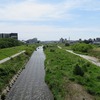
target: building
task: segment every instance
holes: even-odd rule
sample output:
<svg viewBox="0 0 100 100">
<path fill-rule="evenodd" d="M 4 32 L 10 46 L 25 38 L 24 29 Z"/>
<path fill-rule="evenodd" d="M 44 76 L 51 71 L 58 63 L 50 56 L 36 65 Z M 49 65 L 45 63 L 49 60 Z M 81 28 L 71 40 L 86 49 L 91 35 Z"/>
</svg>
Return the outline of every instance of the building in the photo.
<svg viewBox="0 0 100 100">
<path fill-rule="evenodd" d="M 25 42 L 29 44 L 37 43 L 38 42 L 37 38 L 32 38 L 34 39 L 30 39 Z"/>
<path fill-rule="evenodd" d="M 96 38 L 93 43 L 96 44 L 100 44 L 100 38 Z"/>
<path fill-rule="evenodd" d="M 99 42 L 100 42 L 100 38 L 96 38 L 96 41 Z"/>
<path fill-rule="evenodd" d="M 64 43 L 66 41 L 62 38 L 60 38 L 59 42 L 62 43 Z"/>
<path fill-rule="evenodd" d="M 18 39 L 18 33 L 1 33 L 0 36 L 0 38 L 9 38 Z"/>
</svg>

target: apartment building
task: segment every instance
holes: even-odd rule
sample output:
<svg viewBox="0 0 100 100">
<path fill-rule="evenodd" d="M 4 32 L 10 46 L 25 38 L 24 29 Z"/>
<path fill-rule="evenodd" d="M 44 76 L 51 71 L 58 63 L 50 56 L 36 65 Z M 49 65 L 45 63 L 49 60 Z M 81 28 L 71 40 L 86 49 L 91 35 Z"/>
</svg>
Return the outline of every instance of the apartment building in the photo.
<svg viewBox="0 0 100 100">
<path fill-rule="evenodd" d="M 0 38 L 9 38 L 18 39 L 18 33 L 1 33 L 0 36 Z"/>
</svg>

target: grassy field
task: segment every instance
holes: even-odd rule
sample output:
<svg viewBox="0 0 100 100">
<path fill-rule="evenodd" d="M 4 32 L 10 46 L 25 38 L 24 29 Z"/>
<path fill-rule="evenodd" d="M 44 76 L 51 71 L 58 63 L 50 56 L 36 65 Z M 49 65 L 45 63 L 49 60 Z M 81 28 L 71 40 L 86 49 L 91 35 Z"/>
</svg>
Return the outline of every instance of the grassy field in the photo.
<svg viewBox="0 0 100 100">
<path fill-rule="evenodd" d="M 24 65 L 31 55 L 34 50 L 35 50 L 36 46 L 34 45 L 31 45 L 27 46 L 22 46 L 11 48 L 0 50 L 3 52 L 4 50 L 5 54 L 10 55 L 11 55 L 18 52 L 22 50 L 26 50 L 26 52 L 25 53 L 20 55 L 20 56 L 13 58 L 10 60 L 2 64 L 0 64 L 0 93 L 1 93 L 3 89 L 7 86 L 10 80 L 18 71 L 24 67 Z M 0 55 L 2 55 L 1 53 Z"/>
<path fill-rule="evenodd" d="M 67 87 L 70 82 L 73 82 L 79 84 L 85 88 L 87 92 L 88 93 L 92 95 L 92 96 L 96 98 L 96 100 L 100 100 L 100 68 L 79 57 L 75 55 L 69 53 L 64 50 L 58 49 L 57 47 L 53 46 L 47 46 L 45 50 L 46 58 L 45 62 L 46 70 L 46 81 L 54 96 L 55 100 L 67 100 L 66 98 L 69 93 L 69 89 L 68 91 Z M 84 100 L 84 98 L 82 99 Z"/>
<path fill-rule="evenodd" d="M 93 49 L 90 49 L 90 50 L 86 52 L 74 51 L 75 52 L 81 54 L 83 54 L 95 57 L 99 59 L 100 61 L 100 46 L 98 45 L 92 45 Z M 72 50 L 73 45 L 67 46 L 64 45 L 66 44 L 57 44 L 59 45 L 64 49 Z"/>
<path fill-rule="evenodd" d="M 23 46 L 18 46 L 10 48 L 0 49 L 0 60 L 1 60 L 12 55 L 22 51 L 23 50 L 29 50 L 27 49 L 31 47 L 32 46 L 33 46 L 33 50 L 35 48 L 35 44 L 34 46 L 32 45 L 27 46 L 25 45 L 21 45 Z"/>
</svg>

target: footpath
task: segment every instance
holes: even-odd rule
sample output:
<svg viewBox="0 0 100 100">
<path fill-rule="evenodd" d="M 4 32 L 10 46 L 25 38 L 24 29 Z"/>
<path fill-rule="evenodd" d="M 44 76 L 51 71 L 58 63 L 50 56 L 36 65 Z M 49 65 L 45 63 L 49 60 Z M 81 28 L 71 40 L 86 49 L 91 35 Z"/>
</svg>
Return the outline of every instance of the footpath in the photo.
<svg viewBox="0 0 100 100">
<path fill-rule="evenodd" d="M 83 58 L 96 65 L 100 67 L 100 62 L 98 58 L 97 60 L 97 58 L 85 55 L 79 54 L 76 53 L 71 50 L 66 50 L 66 51 L 78 56 L 82 57 Z M 58 46 L 59 49 L 62 49 L 62 47 Z"/>
<path fill-rule="evenodd" d="M 13 55 L 2 60 L 0 60 L 0 64 L 1 64 L 15 57 L 16 57 L 25 52 L 25 50 L 22 51 Z"/>
</svg>

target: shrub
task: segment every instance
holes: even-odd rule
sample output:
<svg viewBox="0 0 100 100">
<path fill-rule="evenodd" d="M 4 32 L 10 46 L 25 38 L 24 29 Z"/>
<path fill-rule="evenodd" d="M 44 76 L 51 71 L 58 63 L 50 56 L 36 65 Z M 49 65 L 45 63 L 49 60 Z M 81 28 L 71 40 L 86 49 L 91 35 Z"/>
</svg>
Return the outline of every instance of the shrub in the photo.
<svg viewBox="0 0 100 100">
<path fill-rule="evenodd" d="M 97 76 L 97 79 L 100 80 L 100 76 Z"/>
<path fill-rule="evenodd" d="M 70 81 L 75 81 L 75 78 L 69 78 Z"/>
<path fill-rule="evenodd" d="M 93 48 L 92 45 L 83 43 L 77 43 L 73 45 L 72 44 L 72 49 L 75 51 L 83 52 L 87 52 Z"/>
<path fill-rule="evenodd" d="M 65 43 L 65 46 L 70 46 L 70 44 L 69 43 Z"/>
<path fill-rule="evenodd" d="M 26 49 L 26 50 L 25 54 L 29 56 L 32 54 L 33 50 L 31 49 Z"/>
<path fill-rule="evenodd" d="M 9 74 L 5 69 L 1 68 L 0 69 L 0 76 L 5 76 Z"/>
<path fill-rule="evenodd" d="M 54 49 L 50 49 L 50 52 L 55 52 L 55 50 Z"/>
<path fill-rule="evenodd" d="M 43 46 L 43 50 L 47 49 L 46 48 L 46 46 Z"/>
<path fill-rule="evenodd" d="M 93 90 L 89 89 L 88 88 L 87 92 L 92 95 L 95 95 L 95 92 Z"/>
<path fill-rule="evenodd" d="M 76 76 L 77 75 L 83 76 L 84 74 L 84 73 L 81 67 L 77 64 L 74 69 L 73 72 Z"/>
<path fill-rule="evenodd" d="M 3 38 L 5 39 L 0 39 L 0 48 L 6 48 L 16 46 L 22 45 L 23 43 L 21 41 L 10 38 Z"/>
</svg>

